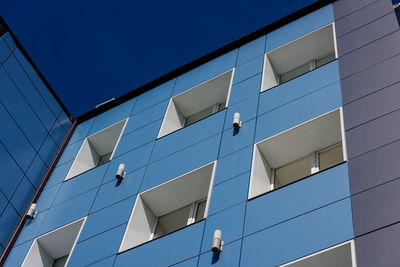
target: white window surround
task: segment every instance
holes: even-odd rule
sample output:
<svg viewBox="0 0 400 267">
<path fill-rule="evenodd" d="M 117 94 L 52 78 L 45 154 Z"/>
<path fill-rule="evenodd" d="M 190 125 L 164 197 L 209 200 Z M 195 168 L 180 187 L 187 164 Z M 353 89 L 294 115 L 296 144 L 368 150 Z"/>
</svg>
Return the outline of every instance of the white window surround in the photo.
<svg viewBox="0 0 400 267">
<path fill-rule="evenodd" d="M 71 255 L 74 249 L 79 236 L 85 223 L 87 217 L 85 217 L 80 219 L 54 230 L 39 237 L 35 238 L 21 266 L 23 267 L 38 266 L 42 267 L 63 266 L 67 266 Z M 62 265 L 59 261 L 58 265 L 53 265 L 57 259 L 61 259 L 63 261 Z"/>
<path fill-rule="evenodd" d="M 205 206 L 203 219 L 207 217 L 213 182 L 215 173 L 216 161 L 214 161 L 150 189 L 138 194 L 136 201 L 131 213 L 129 221 L 127 226 L 119 249 L 119 253 L 147 242 L 153 240 L 158 218 L 168 214 L 186 206 L 191 204 L 191 209 L 195 208 L 197 203 L 207 199 Z M 189 216 L 185 226 L 194 223 L 196 218 Z M 193 215 L 196 212 L 192 210 L 189 214 Z"/>
<path fill-rule="evenodd" d="M 218 104 L 219 106 L 217 109 L 213 108 L 213 113 L 218 111 L 224 108 L 228 105 L 231 88 L 235 69 L 231 69 L 202 83 L 179 94 L 171 98 L 166 112 L 157 138 L 159 138 L 185 127 L 186 118 L 197 114 Z M 203 118 L 209 116 L 205 114 Z"/>
<path fill-rule="evenodd" d="M 310 70 L 315 69 L 315 61 L 333 52 L 335 53 L 335 58 L 337 58 L 337 53 L 334 23 L 331 23 L 296 39 L 275 49 L 268 52 L 264 55 L 264 64 L 262 81 L 261 92 L 265 91 L 280 84 L 280 75 L 288 72 L 304 64 L 309 63 L 310 65 Z"/>
<path fill-rule="evenodd" d="M 267 138 L 255 144 L 254 147 L 248 198 L 250 199 L 274 189 L 274 169 L 279 168 L 311 154 L 316 155 L 315 153 L 341 142 L 343 151 L 343 161 L 347 160 L 347 155 L 344 131 L 342 108 L 338 108 L 277 134 Z M 310 174 L 319 171 L 317 166 L 311 166 Z"/>
<path fill-rule="evenodd" d="M 117 146 L 127 123 L 128 119 L 127 118 L 114 124 L 87 137 L 84 141 L 72 164 L 68 173 L 66 176 L 65 180 L 68 180 L 85 172 L 103 164 L 111 160 L 115 152 Z"/>
<path fill-rule="evenodd" d="M 357 267 L 356 258 L 355 247 L 354 240 L 351 240 L 323 250 L 304 257 L 291 262 L 278 266 L 281 267 L 336 267 Z"/>
</svg>

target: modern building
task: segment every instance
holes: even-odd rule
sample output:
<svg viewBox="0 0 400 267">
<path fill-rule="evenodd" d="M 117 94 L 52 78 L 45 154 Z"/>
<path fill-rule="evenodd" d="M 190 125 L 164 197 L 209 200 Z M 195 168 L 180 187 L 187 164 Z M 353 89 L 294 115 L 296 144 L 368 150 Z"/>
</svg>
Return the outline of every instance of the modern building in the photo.
<svg viewBox="0 0 400 267">
<path fill-rule="evenodd" d="M 400 74 L 399 1 L 381 0 L 339 0 L 335 1 L 319 1 L 151 83 L 73 120 L 8 29 L 4 28 L 0 44 L 0 108 L 2 125 L 7 122 L 6 130 L 1 129 L 0 240 L 3 266 L 165 266 L 346 266 L 400 266 L 400 216 L 397 211 L 400 203 L 400 165 L 398 161 L 400 150 Z"/>
</svg>

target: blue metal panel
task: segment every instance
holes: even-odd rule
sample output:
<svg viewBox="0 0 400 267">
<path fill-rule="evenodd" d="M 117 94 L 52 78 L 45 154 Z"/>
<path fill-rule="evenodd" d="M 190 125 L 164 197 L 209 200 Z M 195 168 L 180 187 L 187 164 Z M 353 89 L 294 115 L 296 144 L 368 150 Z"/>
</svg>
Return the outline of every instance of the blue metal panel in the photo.
<svg viewBox="0 0 400 267">
<path fill-rule="evenodd" d="M 47 131 L 41 123 L 41 122 L 32 111 L 28 104 L 18 90 L 14 85 L 5 71 L 4 68 L 0 68 L 0 99 L 3 103 L 7 110 L 13 118 L 35 149 L 38 150 L 46 137 Z"/>
<path fill-rule="evenodd" d="M 0 120 L 2 123 L 2 129 L 7 129 L 7 131 L 0 131 L 0 139 L 9 152 L 12 156 L 15 161 L 16 161 L 23 171 L 27 170 L 35 155 L 35 151 L 13 120 L 0 102 Z M 2 169 L 7 171 L 7 168 Z"/>
<path fill-rule="evenodd" d="M 15 48 L 16 50 L 16 45 L 11 36 L 9 32 L 6 32 L 2 37 L 5 41 L 7 44 L 10 50 L 13 51 Z"/>
<path fill-rule="evenodd" d="M 172 266 L 177 267 L 197 267 L 198 257 L 193 257 L 193 258 L 186 260 L 177 264 L 172 265 Z"/>
<path fill-rule="evenodd" d="M 254 96 L 235 104 L 228 107 L 227 113 L 225 121 L 224 130 L 228 129 L 233 127 L 233 117 L 236 112 L 240 113 L 240 120 L 244 123 L 256 117 L 257 113 L 258 95 L 258 94 Z"/>
<path fill-rule="evenodd" d="M 228 244 L 224 245 L 222 253 L 216 254 L 210 251 L 200 256 L 200 258 L 198 266 L 201 267 L 211 266 L 215 267 L 220 266 L 224 266 L 228 267 L 239 266 L 239 262 L 241 246 L 241 240 Z"/>
<path fill-rule="evenodd" d="M 89 132 L 89 135 L 91 135 L 124 119 L 129 117 L 130 116 L 137 99 L 135 98 L 134 98 L 108 111 L 97 116 Z"/>
<path fill-rule="evenodd" d="M 252 157 L 253 147 L 252 145 L 229 155 L 228 156 L 218 160 L 214 181 L 214 185 L 218 184 L 226 180 L 244 173 L 250 171 Z"/>
<path fill-rule="evenodd" d="M 126 225 L 122 225 L 87 240 L 77 243 L 75 248 L 72 254 L 68 264 L 71 266 L 85 266 L 89 264 L 106 258 L 116 253 L 119 247 Z"/>
<path fill-rule="evenodd" d="M 350 196 L 347 162 L 332 168 L 315 174 L 307 178 L 285 187 L 281 188 L 252 200 L 248 202 L 246 214 L 245 229 L 244 235 L 247 235 L 272 226 L 287 220 L 347 197 Z"/>
<path fill-rule="evenodd" d="M 13 52 L 18 61 L 22 66 L 25 71 L 46 103 L 50 108 L 54 116 L 58 116 L 58 114 L 62 111 L 61 107 L 55 99 L 51 94 L 50 92 L 31 65 L 29 63 L 20 51 L 21 50 L 17 49 Z"/>
<path fill-rule="evenodd" d="M 40 149 L 39 152 L 38 152 L 41 158 L 47 166 L 50 166 L 58 150 L 58 148 L 54 141 L 53 140 L 50 135 L 48 135 L 45 140 Z"/>
<path fill-rule="evenodd" d="M 10 52 L 9 48 L 4 39 L 4 37 L 1 37 L 0 40 L 0 65 L 2 65 L 10 55 L 11 54 L 11 50 Z"/>
<path fill-rule="evenodd" d="M 249 172 L 219 184 L 213 187 L 210 205 L 208 212 L 209 216 L 230 207 L 247 200 L 247 195 L 249 180 Z"/>
<path fill-rule="evenodd" d="M 1 171 L 0 180 L 0 189 L 8 199 L 10 199 L 24 175 L 13 159 L 8 153 L 2 144 L 0 142 L 0 167 Z"/>
<path fill-rule="evenodd" d="M 283 84 L 266 91 L 260 95 L 260 100 L 258 114 L 262 114 L 272 110 L 297 99 L 305 96 L 315 91 L 340 81 L 338 65 L 338 61 L 336 59 L 335 61 L 309 72 Z"/>
<path fill-rule="evenodd" d="M 50 130 L 56 118 L 52 113 L 35 87 L 15 57 L 16 56 L 10 56 L 7 61 L 3 65 L 5 69 L 9 74 L 16 85 L 24 97 L 28 100 L 30 105 L 37 115 L 42 122 L 46 129 Z"/>
<path fill-rule="evenodd" d="M 14 245 L 15 246 L 17 246 L 29 240 L 31 240 L 38 236 L 47 232 L 55 229 L 48 229 L 42 230 L 38 235 L 40 228 L 45 221 L 48 211 L 43 211 L 45 212 L 40 212 L 35 216 L 34 220 L 27 220 L 25 223 L 24 227 L 21 231 Z"/>
<path fill-rule="evenodd" d="M 72 125 L 72 123 L 71 121 L 64 111 L 61 111 L 60 115 L 58 116 L 58 120 L 65 131 L 66 132 L 68 132 Z"/>
<path fill-rule="evenodd" d="M 163 118 L 168 105 L 169 100 L 164 101 L 138 113 L 134 113 L 130 118 L 125 129 L 124 134 L 134 131 L 144 126 Z"/>
<path fill-rule="evenodd" d="M 8 203 L 8 200 L 2 192 L 0 189 L 0 214 L 2 214 Z"/>
<path fill-rule="evenodd" d="M 43 212 L 46 215 L 44 220 L 41 223 L 38 229 L 37 236 L 41 235 L 55 229 L 79 219 L 87 215 L 89 211 L 95 197 L 97 189 L 92 190 L 87 192 L 60 204 L 52 207 L 48 210 Z M 37 215 L 36 217 L 33 221 L 37 220 Z M 28 229 L 24 227 L 23 231 Z"/>
<path fill-rule="evenodd" d="M 103 184 L 109 181 L 115 180 L 115 174 L 118 168 L 119 164 L 124 163 L 125 165 L 125 171 L 128 173 L 139 169 L 147 165 L 150 157 L 151 152 L 153 148 L 154 142 L 153 142 L 133 150 L 118 157 L 113 158 L 103 180 Z"/>
<path fill-rule="evenodd" d="M 171 96 L 172 92 L 176 79 L 167 82 L 139 96 L 136 104 L 133 111 L 133 115 L 163 101 L 167 99 Z"/>
<path fill-rule="evenodd" d="M 47 167 L 42 160 L 39 155 L 36 155 L 34 159 L 27 172 L 26 173 L 27 177 L 35 188 L 37 188 L 42 180 L 48 168 Z"/>
<path fill-rule="evenodd" d="M 173 153 L 197 143 L 214 135 L 222 131 L 223 123 L 225 118 L 226 110 L 223 110 L 191 125 L 168 135 L 156 141 L 150 162 L 153 162 Z"/>
<path fill-rule="evenodd" d="M 85 223 L 85 225 L 81 233 L 79 238 L 79 242 L 87 239 L 120 225 L 128 222 L 136 197 L 131 197 L 127 199 L 122 201 L 121 201 L 116 204 L 89 215 Z"/>
<path fill-rule="evenodd" d="M 58 184 L 47 189 L 43 190 L 39 197 L 37 201 L 36 200 L 37 208 L 38 212 L 42 212 L 50 208 L 62 184 Z"/>
<path fill-rule="evenodd" d="M 232 85 L 229 101 L 229 105 L 232 105 L 249 97 L 253 95 L 258 95 L 261 89 L 261 86 L 262 74 L 259 74 L 255 76 L 236 84 Z"/>
<path fill-rule="evenodd" d="M 221 135 L 219 134 L 215 136 L 175 153 L 149 165 L 142 183 L 140 190 L 141 191 L 148 189 L 199 167 L 211 162 L 217 159 L 218 148 Z"/>
<path fill-rule="evenodd" d="M 24 259 L 29 250 L 30 247 L 33 241 L 29 242 L 27 242 L 18 246 L 14 246 L 7 257 L 5 262 L 3 266 L 6 267 L 10 267 L 21 266 Z"/>
<path fill-rule="evenodd" d="M 80 141 L 72 143 L 70 142 L 65 148 L 62 154 L 57 163 L 57 167 L 62 165 L 66 163 L 67 162 L 74 160 L 81 147 L 84 140 L 80 140 Z"/>
<path fill-rule="evenodd" d="M 321 27 L 334 21 L 334 17 L 332 5 L 328 5 L 320 9 L 280 28 L 272 32 L 267 34 L 266 51 L 270 51 L 291 41 L 300 37 Z"/>
<path fill-rule="evenodd" d="M 242 248 L 241 266 L 276 266 L 294 260 L 353 238 L 351 203 L 350 198 L 343 200 L 277 225 L 244 238 Z"/>
<path fill-rule="evenodd" d="M 251 120 L 246 123 L 242 124 L 242 127 L 238 129 L 232 128 L 227 130 L 223 132 L 223 134 L 219 156 L 220 158 L 225 156 L 240 149 L 253 144 L 255 125 L 255 119 Z"/>
<path fill-rule="evenodd" d="M 144 173 L 145 167 L 134 172 L 127 174 L 125 178 L 120 182 L 116 179 L 102 185 L 98 192 L 92 208 L 91 207 L 91 212 L 94 212 L 98 210 L 102 209 L 110 205 L 114 204 L 138 193 L 139 187 L 142 180 Z"/>
<path fill-rule="evenodd" d="M 61 125 L 58 121 L 59 120 L 56 120 L 50 132 L 51 137 L 52 137 L 56 144 L 56 145 L 60 147 L 62 144 L 67 134 Z"/>
<path fill-rule="evenodd" d="M 52 172 L 49 179 L 46 184 L 45 188 L 49 188 L 57 184 L 59 184 L 63 182 L 72 164 L 72 160 L 68 163 L 64 164 L 60 166 L 56 166 L 56 167 Z"/>
<path fill-rule="evenodd" d="M 20 218 L 20 217 L 10 203 L 6 208 L 1 217 L 0 218 L 0 230 L 1 228 L 0 235 L 0 243 L 3 247 L 7 247 L 6 246 L 13 233 L 14 229 L 15 229 Z M 6 229 L 8 230 L 3 230 Z"/>
<path fill-rule="evenodd" d="M 242 237 L 245 209 L 245 202 L 216 214 L 208 217 L 206 221 L 206 226 L 204 231 L 202 244 L 201 249 L 201 253 L 205 252 L 210 251 L 213 237 L 214 231 L 218 229 L 222 231 L 222 238 L 225 244 L 227 244 L 238 239 Z"/>
<path fill-rule="evenodd" d="M 199 222 L 150 242 L 142 245 L 136 248 L 125 252 L 118 255 L 114 266 L 121 266 L 122 267 L 129 266 L 133 263 L 140 263 L 144 265 L 153 267 L 160 266 L 167 266 L 185 260 L 198 254 L 199 252 L 201 241 L 204 225 L 204 221 Z"/>
<path fill-rule="evenodd" d="M 108 267 L 113 266 L 113 264 L 115 260 L 116 255 L 114 255 L 112 256 L 107 258 L 103 260 L 98 261 L 92 264 L 86 266 L 95 267 Z"/>
<path fill-rule="evenodd" d="M 115 152 L 114 157 L 118 157 L 118 156 L 138 147 L 150 142 L 156 139 L 159 130 L 161 125 L 162 120 L 159 120 L 126 135 L 122 136 Z"/>
<path fill-rule="evenodd" d="M 101 182 L 108 167 L 108 163 L 107 163 L 88 171 L 81 174 L 73 178 L 63 182 L 54 202 L 53 206 L 59 204 L 64 201 L 65 201 L 92 189 L 96 187 L 100 186 Z"/>
<path fill-rule="evenodd" d="M 204 64 L 203 65 L 184 74 L 178 77 L 173 92 L 173 96 L 174 96 L 201 83 L 206 81 L 233 68 L 235 66 L 237 55 L 238 50 L 236 49 L 232 51 Z"/>
<path fill-rule="evenodd" d="M 77 125 L 72 136 L 71 137 L 68 144 L 72 144 L 87 137 L 89 131 L 95 119 L 96 118 L 93 118 Z"/>
<path fill-rule="evenodd" d="M 255 141 L 257 142 L 271 136 L 311 119 L 337 108 L 341 106 L 341 92 L 339 82 L 305 96 L 290 103 L 258 117 L 257 124 Z"/>
<path fill-rule="evenodd" d="M 13 196 L 11 200 L 11 203 L 16 210 L 20 217 L 21 216 L 22 216 L 25 210 L 29 204 L 36 190 L 26 177 L 24 177 L 18 187 Z"/>
<path fill-rule="evenodd" d="M 253 59 L 237 67 L 236 68 L 235 70 L 233 84 L 236 84 L 254 76 L 262 72 L 263 66 L 264 56 L 260 56 L 258 57 Z"/>
<path fill-rule="evenodd" d="M 244 45 L 239 48 L 238 56 L 236 66 L 240 65 L 258 56 L 260 56 L 264 54 L 266 40 L 266 36 L 265 35 L 261 37 Z"/>
</svg>

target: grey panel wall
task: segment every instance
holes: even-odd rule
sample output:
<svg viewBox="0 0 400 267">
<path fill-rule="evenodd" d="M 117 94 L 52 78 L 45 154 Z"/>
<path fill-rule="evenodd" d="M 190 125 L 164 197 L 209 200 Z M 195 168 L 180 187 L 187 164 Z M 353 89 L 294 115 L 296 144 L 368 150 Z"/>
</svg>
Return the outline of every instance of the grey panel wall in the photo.
<svg viewBox="0 0 400 267">
<path fill-rule="evenodd" d="M 358 266 L 400 266 L 400 257 L 397 251 L 400 241 L 400 216 L 398 212 L 400 208 L 400 135 L 400 31 L 391 0 L 340 0 L 334 3 L 339 61 L 342 89 L 344 118 L 348 152 L 350 181 L 352 197 L 354 228 L 356 239 L 356 251 Z"/>
</svg>

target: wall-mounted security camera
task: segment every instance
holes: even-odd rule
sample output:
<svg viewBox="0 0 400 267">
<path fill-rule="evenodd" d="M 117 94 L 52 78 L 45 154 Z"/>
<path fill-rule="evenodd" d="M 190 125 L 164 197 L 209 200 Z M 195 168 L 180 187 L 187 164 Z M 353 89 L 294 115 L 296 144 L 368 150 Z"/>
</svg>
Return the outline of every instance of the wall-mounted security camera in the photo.
<svg viewBox="0 0 400 267">
<path fill-rule="evenodd" d="M 27 218 L 29 219 L 33 219 L 36 215 L 39 212 L 36 209 L 36 203 L 32 203 L 26 215 Z"/>
<path fill-rule="evenodd" d="M 122 180 L 126 175 L 125 168 L 125 164 L 120 164 L 117 171 L 116 176 L 117 179 Z"/>
<path fill-rule="evenodd" d="M 211 251 L 215 253 L 219 253 L 221 252 L 223 247 L 224 241 L 222 241 L 222 234 L 221 230 L 217 229 L 219 230 L 215 230 L 212 242 L 212 246 Z"/>
<path fill-rule="evenodd" d="M 236 112 L 237 113 L 234 113 L 233 123 L 233 127 L 236 128 L 240 128 L 242 126 L 242 122 L 240 120 L 240 113 Z"/>
</svg>

